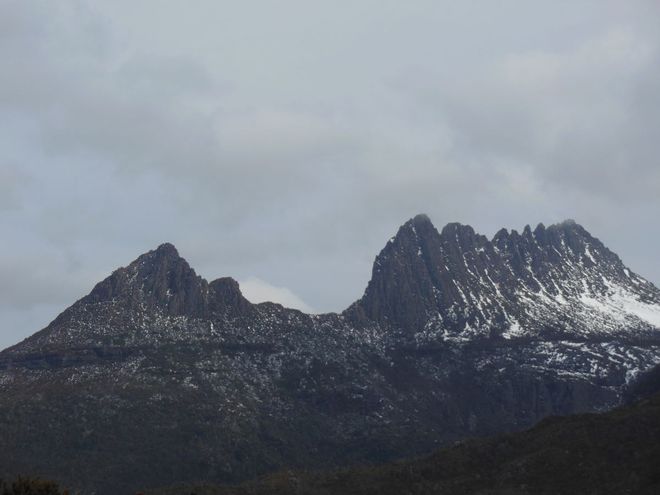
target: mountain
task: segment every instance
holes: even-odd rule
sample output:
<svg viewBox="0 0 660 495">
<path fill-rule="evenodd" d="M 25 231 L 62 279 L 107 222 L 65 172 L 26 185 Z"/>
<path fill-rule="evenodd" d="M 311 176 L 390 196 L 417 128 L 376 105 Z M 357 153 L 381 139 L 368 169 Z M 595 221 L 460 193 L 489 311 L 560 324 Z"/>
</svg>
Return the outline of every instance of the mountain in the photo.
<svg viewBox="0 0 660 495">
<path fill-rule="evenodd" d="M 569 338 L 621 337 L 645 335 L 652 337 L 660 326 L 660 300 L 657 288 L 625 267 L 619 258 L 578 224 L 570 220 L 547 228 L 540 224 L 533 230 L 527 225 L 522 232 L 501 230 L 490 241 L 467 226 L 451 222 L 438 233 L 426 215 L 419 215 L 405 224 L 377 257 L 371 280 L 364 295 L 351 309 L 356 314 L 412 334 L 418 339 L 433 341 L 439 339 L 468 340 L 497 337 L 510 338 L 523 336 L 546 339 Z"/>
<path fill-rule="evenodd" d="M 288 495 L 398 495 L 404 493 L 427 495 L 461 494 L 468 495 L 568 495 L 588 493 L 603 495 L 619 495 L 623 494 L 652 495 L 660 493 L 660 443 L 660 394 L 641 402 L 605 413 L 547 418 L 531 430 L 483 440 L 471 440 L 439 451 L 425 458 L 380 466 L 325 473 L 282 472 L 237 487 L 201 486 L 150 490 L 147 495 Z"/>
<path fill-rule="evenodd" d="M 448 224 L 439 233 L 428 218 L 421 214 L 404 224 L 377 257 L 365 294 L 341 314 L 309 315 L 271 303 L 253 304 L 244 298 L 236 281 L 228 277 L 209 282 L 198 276 L 172 245 L 164 244 L 117 270 L 38 333 L 0 354 L 0 478 L 26 473 L 54 479 L 88 493 L 108 494 L 189 481 L 236 482 L 285 467 L 314 468 L 383 461 L 426 453 L 461 439 L 525 429 L 546 416 L 604 410 L 619 404 L 631 378 L 660 361 L 660 290 L 625 267 L 619 258 L 574 221 L 511 233 L 502 229 L 491 241 L 463 224 Z"/>
</svg>

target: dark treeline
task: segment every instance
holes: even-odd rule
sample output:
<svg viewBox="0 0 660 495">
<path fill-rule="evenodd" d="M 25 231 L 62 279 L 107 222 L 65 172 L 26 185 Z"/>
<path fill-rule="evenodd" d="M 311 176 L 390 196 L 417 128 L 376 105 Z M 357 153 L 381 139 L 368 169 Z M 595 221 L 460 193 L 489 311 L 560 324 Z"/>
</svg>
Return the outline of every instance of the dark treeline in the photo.
<svg viewBox="0 0 660 495">
<path fill-rule="evenodd" d="M 52 481 L 44 480 L 38 478 L 20 477 L 15 480 L 10 482 L 4 481 L 0 479 L 0 495 L 69 495 L 69 490 L 61 489 L 58 484 Z"/>
<path fill-rule="evenodd" d="M 612 495 L 656 495 L 660 493 L 660 394 L 606 413 L 547 418 L 531 430 L 491 438 L 470 440 L 442 450 L 431 456 L 411 461 L 325 473 L 285 471 L 235 487 L 205 485 L 148 491 L 149 495 L 453 495 L 571 495 L 575 494 Z"/>
</svg>

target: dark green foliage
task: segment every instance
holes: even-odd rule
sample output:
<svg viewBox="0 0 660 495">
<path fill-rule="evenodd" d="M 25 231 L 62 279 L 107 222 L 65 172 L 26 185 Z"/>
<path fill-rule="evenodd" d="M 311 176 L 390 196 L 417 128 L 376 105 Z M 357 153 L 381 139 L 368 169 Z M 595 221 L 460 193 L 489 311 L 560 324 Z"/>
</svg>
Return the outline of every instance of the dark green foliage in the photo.
<svg viewBox="0 0 660 495">
<path fill-rule="evenodd" d="M 631 385 L 626 391 L 624 399 L 629 403 L 660 393 L 660 366 L 657 366 L 642 374 Z"/>
<path fill-rule="evenodd" d="M 42 480 L 38 478 L 32 478 L 21 477 L 10 483 L 0 480 L 0 493 L 3 495 L 68 495 L 68 490 L 61 490 L 58 484 L 52 481 Z"/>
<path fill-rule="evenodd" d="M 193 492 L 199 495 L 374 495 L 473 494 L 486 495 L 637 494 L 648 495 L 660 493 L 660 394 L 652 398 L 607 413 L 548 418 L 530 430 L 489 439 L 464 442 L 440 451 L 429 457 L 406 462 L 327 473 L 281 472 L 264 479 L 235 487 L 200 486 L 148 492 L 152 495 L 188 495 Z"/>
</svg>

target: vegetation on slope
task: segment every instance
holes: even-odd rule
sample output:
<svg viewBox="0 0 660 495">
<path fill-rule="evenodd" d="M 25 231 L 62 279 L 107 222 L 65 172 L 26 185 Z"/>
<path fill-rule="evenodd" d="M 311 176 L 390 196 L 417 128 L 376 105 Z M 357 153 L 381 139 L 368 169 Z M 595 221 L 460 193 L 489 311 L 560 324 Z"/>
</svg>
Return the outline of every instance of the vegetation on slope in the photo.
<svg viewBox="0 0 660 495">
<path fill-rule="evenodd" d="M 54 482 L 35 478 L 18 477 L 14 482 L 5 482 L 0 479 L 0 495 L 68 495 L 68 490 L 61 490 L 58 484 Z"/>
<path fill-rule="evenodd" d="M 261 480 L 233 487 L 204 486 L 172 488 L 148 492 L 152 495 L 325 495 L 476 494 L 484 495 L 563 494 L 660 494 L 660 394 L 648 399 L 605 413 L 548 418 L 530 430 L 484 440 L 480 439 L 464 442 L 425 458 L 406 462 L 327 473 L 306 473 L 282 472 Z"/>
</svg>

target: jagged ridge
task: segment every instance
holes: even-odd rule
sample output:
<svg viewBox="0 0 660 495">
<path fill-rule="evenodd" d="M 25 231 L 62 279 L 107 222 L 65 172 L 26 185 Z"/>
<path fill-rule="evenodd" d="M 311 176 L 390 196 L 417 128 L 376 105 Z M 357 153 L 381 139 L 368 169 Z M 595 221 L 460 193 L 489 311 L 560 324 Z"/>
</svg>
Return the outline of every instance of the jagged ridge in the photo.
<svg viewBox="0 0 660 495">
<path fill-rule="evenodd" d="M 427 217 L 419 216 L 406 223 L 378 256 L 365 296 L 341 314 L 309 315 L 271 303 L 251 304 L 241 294 L 237 282 L 227 277 L 208 283 L 194 272 L 171 245 L 165 244 L 115 272 L 38 333 L 0 354 L 0 463 L 9 475 L 26 472 L 57 478 L 69 485 L 102 494 L 191 480 L 236 481 L 285 466 L 316 467 L 380 461 L 423 453 L 455 440 L 527 427 L 545 416 L 603 409 L 616 404 L 631 377 L 660 360 L 659 332 L 642 316 L 653 317 L 659 290 L 625 268 L 616 256 L 575 223 L 498 233 L 492 241 L 459 224 L 450 224 L 438 232 Z M 616 299 L 624 290 L 636 302 L 631 313 Z M 593 326 L 581 311 L 604 324 Z"/>
<path fill-rule="evenodd" d="M 349 313 L 402 330 L 422 340 L 532 337 L 555 338 L 612 334 L 653 334 L 660 325 L 660 291 L 650 283 L 626 268 L 619 258 L 573 220 L 547 227 L 540 223 L 534 231 L 527 225 L 522 232 L 501 230 L 490 241 L 467 226 L 451 222 L 438 233 L 426 215 L 420 215 L 405 223 L 376 258 L 371 279 L 363 297 L 349 309 Z"/>
</svg>

